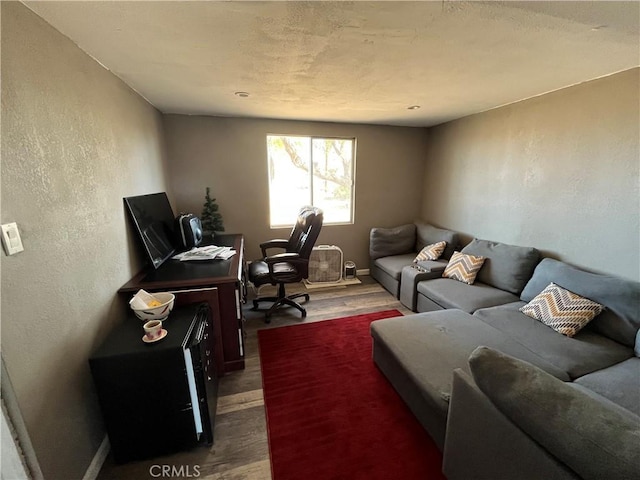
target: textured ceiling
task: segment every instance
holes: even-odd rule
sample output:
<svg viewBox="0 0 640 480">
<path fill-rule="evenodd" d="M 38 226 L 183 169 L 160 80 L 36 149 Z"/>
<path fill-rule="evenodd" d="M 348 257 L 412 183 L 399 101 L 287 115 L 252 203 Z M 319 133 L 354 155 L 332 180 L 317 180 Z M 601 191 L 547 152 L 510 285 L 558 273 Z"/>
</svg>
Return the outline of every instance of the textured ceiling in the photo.
<svg viewBox="0 0 640 480">
<path fill-rule="evenodd" d="M 640 2 L 627 2 L 294 2 L 177 2 L 26 1 L 26 5 L 140 93 L 162 112 L 418 126 L 433 125 L 638 66 L 640 62 Z M 233 95 L 239 90 L 251 93 L 247 99 Z M 407 110 L 410 105 L 420 105 L 421 109 Z"/>
</svg>

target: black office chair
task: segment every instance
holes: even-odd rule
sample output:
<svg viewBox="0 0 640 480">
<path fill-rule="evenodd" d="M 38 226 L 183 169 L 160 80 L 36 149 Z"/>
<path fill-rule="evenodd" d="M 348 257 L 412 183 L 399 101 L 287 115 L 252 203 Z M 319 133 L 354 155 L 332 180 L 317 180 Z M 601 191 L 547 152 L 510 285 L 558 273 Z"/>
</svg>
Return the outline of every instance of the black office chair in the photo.
<svg viewBox="0 0 640 480">
<path fill-rule="evenodd" d="M 305 301 L 309 301 L 309 293 L 300 293 L 288 296 L 285 292 L 285 283 L 296 283 L 308 278 L 308 267 L 310 255 L 320 232 L 323 221 L 323 212 L 318 208 L 308 206 L 302 208 L 288 240 L 282 239 L 277 239 L 259 244 L 262 251 L 263 259 L 254 261 L 249 266 L 249 280 L 257 287 L 267 284 L 278 285 L 278 291 L 277 296 L 255 298 L 252 310 L 265 311 L 265 322 L 269 324 L 271 315 L 280 307 L 294 307 L 300 311 L 303 318 L 306 317 L 306 310 L 295 299 L 304 297 Z M 268 256 L 267 251 L 273 248 L 279 248 L 285 252 Z M 271 306 L 265 309 L 258 308 L 260 302 L 272 302 Z"/>
</svg>

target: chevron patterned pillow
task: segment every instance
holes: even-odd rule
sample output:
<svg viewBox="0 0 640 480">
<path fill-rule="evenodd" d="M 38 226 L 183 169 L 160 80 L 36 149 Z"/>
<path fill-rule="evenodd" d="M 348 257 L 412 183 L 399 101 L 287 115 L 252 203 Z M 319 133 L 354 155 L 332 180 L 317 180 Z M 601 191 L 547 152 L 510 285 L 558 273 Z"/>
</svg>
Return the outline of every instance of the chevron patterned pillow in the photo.
<svg viewBox="0 0 640 480">
<path fill-rule="evenodd" d="M 445 269 L 442 276 L 445 278 L 453 279 L 470 285 L 474 283 L 478 272 L 484 263 L 485 257 L 466 254 L 456 251 L 455 251 Z"/>
<path fill-rule="evenodd" d="M 538 320 L 562 334 L 568 337 L 572 337 L 605 309 L 602 305 L 567 290 L 557 285 L 552 282 L 539 294 L 526 305 L 520 308 L 521 313 Z"/>
<path fill-rule="evenodd" d="M 437 260 L 443 253 L 446 247 L 446 241 L 442 241 L 436 243 L 425 246 L 419 253 L 416 257 L 413 262 L 416 263 L 422 261 L 433 260 Z"/>
</svg>

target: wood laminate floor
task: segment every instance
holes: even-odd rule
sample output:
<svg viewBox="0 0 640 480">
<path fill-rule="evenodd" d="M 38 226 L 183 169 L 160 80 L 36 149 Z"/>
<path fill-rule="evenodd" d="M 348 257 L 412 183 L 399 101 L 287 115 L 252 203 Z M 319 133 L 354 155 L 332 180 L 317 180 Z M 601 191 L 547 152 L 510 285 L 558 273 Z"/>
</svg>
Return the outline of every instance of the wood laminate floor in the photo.
<svg viewBox="0 0 640 480">
<path fill-rule="evenodd" d="M 159 478 L 196 478 L 210 480 L 270 480 L 271 476 L 260 363 L 257 341 L 257 330 L 324 320 L 390 309 L 396 309 L 405 314 L 412 313 L 369 276 L 361 276 L 359 285 L 308 290 L 312 299 L 306 304 L 307 316 L 304 320 L 296 309 L 284 309 L 272 316 L 271 324 L 265 324 L 263 314 L 249 310 L 252 301 L 247 302 L 245 313 L 245 369 L 220 378 L 213 445 L 200 447 L 173 455 L 119 465 L 109 456 L 101 470 L 97 480 L 137 480 Z M 297 285 L 287 289 L 288 293 L 305 290 L 303 285 Z M 268 295 L 269 291 L 263 287 L 259 294 Z"/>
</svg>

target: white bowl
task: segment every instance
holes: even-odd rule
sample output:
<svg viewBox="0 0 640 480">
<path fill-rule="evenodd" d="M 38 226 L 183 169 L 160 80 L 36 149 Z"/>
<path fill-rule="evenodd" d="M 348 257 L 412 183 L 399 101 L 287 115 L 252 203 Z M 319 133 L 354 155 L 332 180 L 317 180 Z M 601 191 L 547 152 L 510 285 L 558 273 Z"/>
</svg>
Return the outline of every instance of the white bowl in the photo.
<svg viewBox="0 0 640 480">
<path fill-rule="evenodd" d="M 131 304 L 131 307 L 137 317 L 144 322 L 151 320 L 165 320 L 173 309 L 175 298 L 175 294 L 164 292 L 159 293 L 153 293 L 152 295 L 157 301 L 161 302 L 161 305 L 153 307 L 147 307 L 142 309 L 136 308 Z"/>
</svg>

